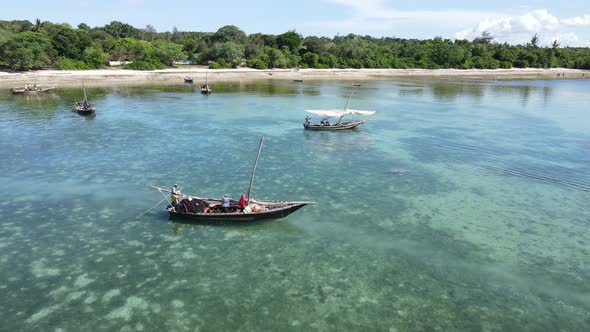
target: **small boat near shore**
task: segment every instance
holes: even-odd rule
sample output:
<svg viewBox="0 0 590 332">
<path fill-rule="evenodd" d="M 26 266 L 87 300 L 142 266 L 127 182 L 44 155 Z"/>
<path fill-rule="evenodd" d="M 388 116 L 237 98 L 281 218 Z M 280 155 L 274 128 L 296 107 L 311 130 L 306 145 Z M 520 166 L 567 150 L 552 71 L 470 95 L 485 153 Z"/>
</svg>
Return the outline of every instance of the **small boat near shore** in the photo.
<svg viewBox="0 0 590 332">
<path fill-rule="evenodd" d="M 83 115 L 87 115 L 95 113 L 96 109 L 88 100 L 87 93 L 85 87 L 83 88 L 84 92 L 84 98 L 82 101 L 76 102 L 74 104 L 75 109 L 78 114 Z"/>
<path fill-rule="evenodd" d="M 251 195 L 257 163 L 262 149 L 264 138 L 261 138 L 259 145 L 258 154 L 254 164 L 247 196 L 244 202 L 245 204 L 243 211 L 238 202 L 230 201 L 229 207 L 223 207 L 223 200 L 219 199 L 203 198 L 195 196 L 181 195 L 183 197 L 175 204 L 168 199 L 172 191 L 156 186 L 147 186 L 158 191 L 169 203 L 167 210 L 170 217 L 182 219 L 195 222 L 249 222 L 262 220 L 283 218 L 307 205 L 316 204 L 315 202 L 303 201 L 291 201 L 257 200 L 251 199 Z"/>
<path fill-rule="evenodd" d="M 25 87 L 23 88 L 11 88 L 9 91 L 13 94 L 27 94 L 42 93 L 46 93 L 51 91 L 55 89 L 52 87 L 48 87 L 44 88 L 38 87 L 35 85 L 31 86 L 25 85 Z"/>
<path fill-rule="evenodd" d="M 200 89 L 202 94 L 211 94 L 213 91 L 209 85 L 208 82 L 207 75 L 207 71 L 206 73 L 206 80 L 205 84 L 201 85 Z"/>
</svg>

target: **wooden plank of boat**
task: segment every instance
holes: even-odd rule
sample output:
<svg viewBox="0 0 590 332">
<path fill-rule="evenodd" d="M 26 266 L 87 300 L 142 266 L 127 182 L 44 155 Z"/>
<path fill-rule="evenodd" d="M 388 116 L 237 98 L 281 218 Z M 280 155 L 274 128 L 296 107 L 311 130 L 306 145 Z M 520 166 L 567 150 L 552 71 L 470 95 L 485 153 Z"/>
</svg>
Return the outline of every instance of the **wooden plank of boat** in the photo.
<svg viewBox="0 0 590 332">
<path fill-rule="evenodd" d="M 352 129 L 356 128 L 361 125 L 365 122 L 363 119 L 362 121 L 344 122 L 327 125 L 315 124 L 305 124 L 304 122 L 304 129 L 306 130 L 319 131 L 328 131 L 345 130 Z"/>
</svg>

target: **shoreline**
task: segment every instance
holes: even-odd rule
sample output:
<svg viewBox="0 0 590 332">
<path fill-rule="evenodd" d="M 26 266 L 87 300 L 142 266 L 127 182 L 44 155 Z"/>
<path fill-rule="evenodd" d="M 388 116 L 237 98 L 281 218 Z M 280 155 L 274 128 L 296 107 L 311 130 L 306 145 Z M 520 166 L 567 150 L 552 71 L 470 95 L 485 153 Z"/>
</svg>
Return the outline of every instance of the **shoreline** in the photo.
<svg viewBox="0 0 590 332">
<path fill-rule="evenodd" d="M 197 85 L 204 83 L 206 74 L 209 81 L 218 82 L 264 80 L 310 80 L 315 81 L 328 80 L 359 81 L 409 79 L 434 79 L 487 80 L 542 80 L 565 79 L 590 79 L 590 70 L 557 68 L 545 69 L 527 68 L 497 69 L 493 70 L 487 69 L 302 69 L 298 70 L 290 69 L 274 69 L 260 70 L 248 68 L 228 69 L 218 69 L 212 70 L 204 67 L 198 68 L 176 68 L 148 71 L 141 71 L 122 69 L 72 70 L 43 70 L 23 72 L 12 72 L 0 71 L 0 86 L 5 87 L 19 86 L 24 84 L 51 85 L 55 87 L 78 86 L 82 83 L 93 86 L 103 86 L 117 84 L 137 85 L 163 83 L 182 84 L 185 76 L 191 75 Z"/>
</svg>

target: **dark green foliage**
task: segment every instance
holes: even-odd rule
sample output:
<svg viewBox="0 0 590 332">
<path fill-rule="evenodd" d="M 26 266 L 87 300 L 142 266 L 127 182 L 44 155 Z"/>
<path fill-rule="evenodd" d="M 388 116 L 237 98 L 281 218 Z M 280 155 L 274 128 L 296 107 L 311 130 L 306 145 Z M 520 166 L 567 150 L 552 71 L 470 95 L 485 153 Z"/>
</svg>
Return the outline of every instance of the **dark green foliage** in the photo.
<svg viewBox="0 0 590 332">
<path fill-rule="evenodd" d="M 117 21 L 113 21 L 103 27 L 104 31 L 116 38 L 125 38 L 134 37 L 138 34 L 138 30 L 132 26 L 128 24 Z"/>
<path fill-rule="evenodd" d="M 142 60 L 134 61 L 131 63 L 125 66 L 124 68 L 128 69 L 137 70 L 151 70 L 162 69 L 166 67 L 156 60 L 151 59 L 149 60 Z"/>
<path fill-rule="evenodd" d="M 305 67 L 312 68 L 318 68 L 319 66 L 319 57 L 316 53 L 310 52 L 308 52 L 303 55 L 301 62 Z"/>
<path fill-rule="evenodd" d="M 590 69 L 590 55 L 588 55 L 584 57 L 576 60 L 574 64 L 574 68 L 581 69 Z"/>
<path fill-rule="evenodd" d="M 101 48 L 95 47 L 87 47 L 84 51 L 82 56 L 83 60 L 89 68 L 95 68 L 93 69 L 101 68 L 107 60 L 107 55 L 103 52 Z"/>
<path fill-rule="evenodd" d="M 220 64 L 220 63 L 213 61 L 211 61 L 208 68 L 211 69 L 221 69 L 225 67 Z"/>
<path fill-rule="evenodd" d="M 221 28 L 214 34 L 212 38 L 214 42 L 222 43 L 231 42 L 239 44 L 245 44 L 247 37 L 245 33 L 237 27 L 232 25 L 228 25 Z"/>
<path fill-rule="evenodd" d="M 169 42 L 158 41 L 153 43 L 155 47 L 155 52 L 160 62 L 169 66 L 172 66 L 175 60 L 184 60 L 187 58 L 186 54 L 182 51 L 183 45 L 173 43 Z"/>
<path fill-rule="evenodd" d="M 92 69 L 92 67 L 88 66 L 86 63 L 72 59 L 66 58 L 61 56 L 57 58 L 55 65 L 57 69 L 64 70 L 75 70 Z"/>
<path fill-rule="evenodd" d="M 51 65 L 56 56 L 56 52 L 53 48 L 49 39 L 39 33 L 29 31 L 11 35 L 0 47 L 0 58 L 3 63 L 16 70 L 22 70 L 37 69 Z"/>
<path fill-rule="evenodd" d="M 244 57 L 244 49 L 243 45 L 238 44 L 234 42 L 226 42 L 224 43 L 216 43 L 211 47 L 205 51 L 200 59 L 200 63 L 207 63 L 210 61 L 214 61 L 218 62 L 222 66 L 227 68 L 230 67 L 235 67 L 241 64 L 242 60 Z"/>
<path fill-rule="evenodd" d="M 279 48 L 281 48 L 284 46 L 288 47 L 291 52 L 297 52 L 299 49 L 302 43 L 302 37 L 294 31 L 289 31 L 276 37 L 276 42 Z"/>
<path fill-rule="evenodd" d="M 304 38 L 293 30 L 276 36 L 259 33 L 247 35 L 235 25 L 222 26 L 216 33 L 204 32 L 184 32 L 175 28 L 170 32 L 159 32 L 151 25 L 138 29 L 128 24 L 114 21 L 102 27 L 91 27 L 81 22 L 76 29 L 67 24 L 58 24 L 38 19 L 33 23 L 25 20 L 17 21 L 0 21 L 0 64 L 19 70 L 46 67 L 67 69 L 100 68 L 109 60 L 134 61 L 128 68 L 146 70 L 172 66 L 175 60 L 189 59 L 212 68 L 230 68 L 245 65 L 256 69 L 304 67 L 303 68 L 420 68 L 428 69 L 445 68 L 475 68 L 488 69 L 522 67 L 549 68 L 556 67 L 590 69 L 590 48 L 562 47 L 556 39 L 550 47 L 540 46 L 537 34 L 525 45 L 498 44 L 488 32 L 484 32 L 472 41 L 444 39 L 440 37 L 424 40 L 405 39 L 388 37 L 380 38 L 350 34 L 333 38 L 310 36 Z"/>
</svg>

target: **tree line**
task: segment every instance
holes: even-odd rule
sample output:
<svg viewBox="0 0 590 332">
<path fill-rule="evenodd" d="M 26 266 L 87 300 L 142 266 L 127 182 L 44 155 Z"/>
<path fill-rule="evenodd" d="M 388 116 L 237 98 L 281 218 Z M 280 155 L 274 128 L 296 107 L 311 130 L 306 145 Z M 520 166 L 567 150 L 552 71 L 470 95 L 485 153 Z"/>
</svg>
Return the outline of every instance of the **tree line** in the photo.
<svg viewBox="0 0 590 332">
<path fill-rule="evenodd" d="M 493 36 L 486 32 L 473 40 L 452 40 L 439 37 L 423 40 L 388 37 L 377 38 L 352 34 L 344 36 L 327 37 L 303 36 L 292 30 L 278 35 L 258 33 L 248 35 L 236 26 L 230 25 L 222 27 L 215 32 L 184 32 L 174 28 L 172 32 L 157 32 L 151 24 L 142 29 L 116 20 L 101 27 L 91 27 L 83 23 L 74 28 L 68 24 L 37 20 L 33 23 L 26 20 L 0 21 L 0 66 L 20 71 L 40 68 L 75 69 L 94 69 L 103 67 L 110 61 L 131 61 L 125 68 L 141 70 L 161 69 L 172 66 L 177 60 L 189 60 L 194 63 L 208 66 L 213 69 L 243 66 L 259 69 L 282 68 L 416 68 L 431 69 L 448 68 L 467 69 L 527 68 L 567 68 L 590 69 L 590 48 L 562 47 L 556 39 L 551 46 L 543 47 L 538 44 L 539 36 L 533 35 L 530 42 L 523 45 L 513 45 L 495 42 Z"/>
</svg>

